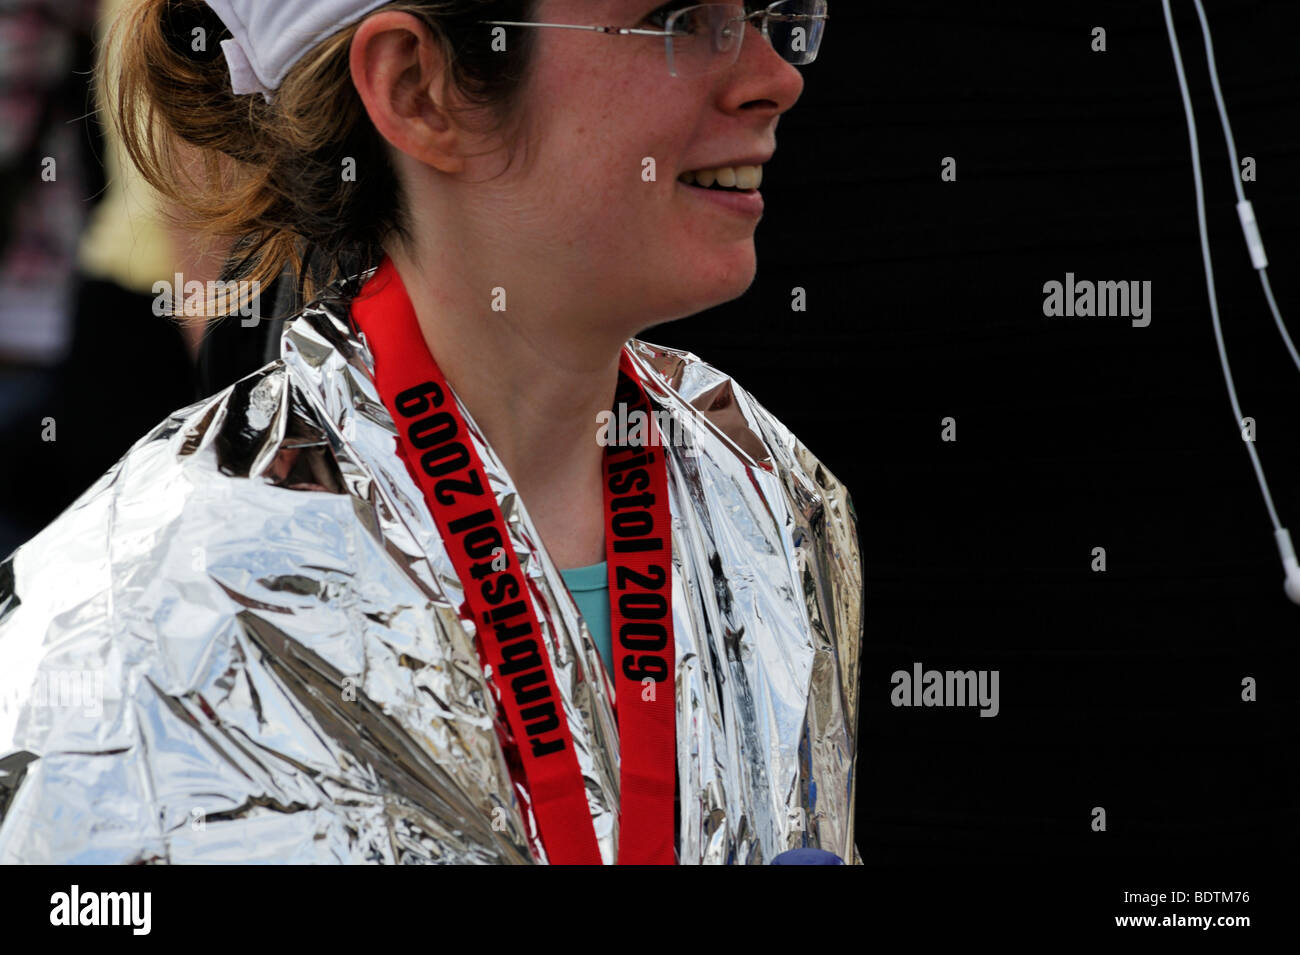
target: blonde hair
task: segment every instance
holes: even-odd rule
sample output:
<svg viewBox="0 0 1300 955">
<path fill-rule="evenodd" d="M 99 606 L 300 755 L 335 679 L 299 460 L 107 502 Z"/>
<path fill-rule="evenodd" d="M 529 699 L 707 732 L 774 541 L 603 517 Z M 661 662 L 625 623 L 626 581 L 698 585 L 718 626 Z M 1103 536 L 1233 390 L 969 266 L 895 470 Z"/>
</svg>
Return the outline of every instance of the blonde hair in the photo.
<svg viewBox="0 0 1300 955">
<path fill-rule="evenodd" d="M 179 209 L 178 223 L 209 239 L 221 237 L 237 239 L 230 278 L 269 286 L 289 264 L 296 271 L 305 301 L 343 275 L 349 262 L 377 265 L 391 236 L 410 242 L 409 214 L 384 140 L 373 126 L 350 77 L 349 50 L 359 22 L 327 38 L 294 66 L 268 104 L 260 94 L 235 96 L 219 41 L 226 28 L 203 0 L 133 0 L 110 27 L 96 69 L 95 83 L 104 87 L 111 117 L 125 151 L 147 181 Z M 422 20 L 440 42 L 449 66 L 448 77 L 470 109 L 485 109 L 494 117 L 493 132 L 518 121 L 519 96 L 531 55 L 530 30 L 517 31 L 505 53 L 492 50 L 490 28 L 477 24 L 480 19 L 530 20 L 535 0 L 398 0 L 379 9 L 406 12 Z M 343 174 L 348 159 L 362 172 L 349 179 Z M 197 162 L 183 162 L 185 149 L 198 155 Z M 312 269 L 304 266 L 308 248 L 312 253 Z"/>
</svg>

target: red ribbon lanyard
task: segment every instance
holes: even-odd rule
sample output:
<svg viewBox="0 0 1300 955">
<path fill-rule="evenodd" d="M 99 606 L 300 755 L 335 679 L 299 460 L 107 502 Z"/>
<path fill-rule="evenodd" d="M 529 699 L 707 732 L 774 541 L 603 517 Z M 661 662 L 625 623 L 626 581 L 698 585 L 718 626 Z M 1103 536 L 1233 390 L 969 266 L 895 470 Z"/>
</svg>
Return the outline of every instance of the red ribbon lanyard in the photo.
<svg viewBox="0 0 1300 955">
<path fill-rule="evenodd" d="M 365 335 L 374 357 L 377 390 L 398 428 L 397 450 L 422 492 L 466 593 L 461 612 L 475 624 L 480 658 L 513 737 L 547 856 L 555 864 L 602 864 L 583 779 L 536 612 L 501 513 L 453 393 L 427 347 L 405 288 L 390 258 L 386 259 L 353 305 L 352 317 Z M 620 864 L 674 864 L 674 802 L 676 783 L 674 648 L 671 606 L 671 529 L 666 462 L 651 407 L 626 348 L 621 357 L 616 402 L 626 405 L 626 422 L 643 413 L 645 442 L 607 446 L 604 458 L 605 532 L 621 753 Z"/>
</svg>

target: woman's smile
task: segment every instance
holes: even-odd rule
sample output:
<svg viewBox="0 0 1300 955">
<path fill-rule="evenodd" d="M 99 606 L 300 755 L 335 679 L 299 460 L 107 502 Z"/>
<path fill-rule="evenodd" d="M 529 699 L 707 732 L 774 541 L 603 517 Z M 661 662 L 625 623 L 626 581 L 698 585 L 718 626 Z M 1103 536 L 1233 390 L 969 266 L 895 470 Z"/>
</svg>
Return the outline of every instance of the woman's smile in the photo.
<svg viewBox="0 0 1300 955">
<path fill-rule="evenodd" d="M 761 217 L 765 203 L 759 189 L 763 180 L 763 159 L 749 163 L 743 162 L 684 172 L 678 178 L 678 184 L 705 199 L 711 200 L 722 208 L 750 217 Z"/>
<path fill-rule="evenodd" d="M 757 188 L 746 190 L 711 188 L 692 183 L 687 183 L 679 179 L 676 186 L 695 199 L 733 213 L 757 219 L 762 216 L 765 206 L 762 194 Z"/>
</svg>

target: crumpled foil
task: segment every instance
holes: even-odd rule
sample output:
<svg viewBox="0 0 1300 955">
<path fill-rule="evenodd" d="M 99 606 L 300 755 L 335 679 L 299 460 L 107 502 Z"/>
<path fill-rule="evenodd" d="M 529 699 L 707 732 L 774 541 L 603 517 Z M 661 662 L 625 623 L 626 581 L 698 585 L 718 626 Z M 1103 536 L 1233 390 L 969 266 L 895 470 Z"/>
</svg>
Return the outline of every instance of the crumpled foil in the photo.
<svg viewBox="0 0 1300 955">
<path fill-rule="evenodd" d="M 340 284 L 285 326 L 279 360 L 171 416 L 139 441 L 65 513 L 0 565 L 0 863 L 546 863 L 526 789 L 512 778 L 506 755 L 510 738 L 475 650 L 475 624 L 458 616 L 463 591 L 421 494 L 395 451 L 395 427 L 373 385 L 373 355 L 351 325 Z M 690 438 L 666 450 L 671 495 L 681 864 L 765 864 L 787 848 L 821 847 L 859 865 L 853 826 L 863 585 L 853 507 L 846 489 L 789 431 L 728 376 L 689 353 L 634 340 L 628 343 L 650 397 Z M 618 858 L 619 763 L 612 685 L 589 633 L 501 463 L 462 407 L 528 578 L 575 744 L 603 861 Z M 143 370 L 123 368 L 122 385 L 130 388 Z"/>
</svg>

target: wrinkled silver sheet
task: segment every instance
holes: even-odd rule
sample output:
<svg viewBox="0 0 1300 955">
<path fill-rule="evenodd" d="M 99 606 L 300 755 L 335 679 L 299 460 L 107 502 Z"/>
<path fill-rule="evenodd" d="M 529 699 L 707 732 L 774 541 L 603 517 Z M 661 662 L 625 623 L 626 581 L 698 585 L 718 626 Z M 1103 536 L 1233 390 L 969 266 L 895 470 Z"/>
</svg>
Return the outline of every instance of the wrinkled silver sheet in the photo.
<svg viewBox="0 0 1300 955">
<path fill-rule="evenodd" d="M 56 521 L 0 565 L 0 863 L 545 863 L 525 791 L 510 779 L 471 623 L 457 615 L 463 594 L 421 495 L 395 452 L 395 428 L 372 383 L 373 360 L 334 290 L 285 327 L 281 358 L 210 399 L 177 411 L 145 437 Z M 857 863 L 853 826 L 862 586 L 854 513 L 847 491 L 793 435 L 729 377 L 689 353 L 632 341 L 650 398 L 690 432 L 690 447 L 670 450 L 681 864 L 762 864 L 789 847 L 821 847 Z M 610 682 L 589 634 L 501 464 L 466 413 L 523 566 L 545 600 L 539 611 L 583 773 L 602 856 L 610 864 L 617 856 L 618 748 Z M 148 368 L 121 368 L 122 388 L 138 387 Z"/>
</svg>

